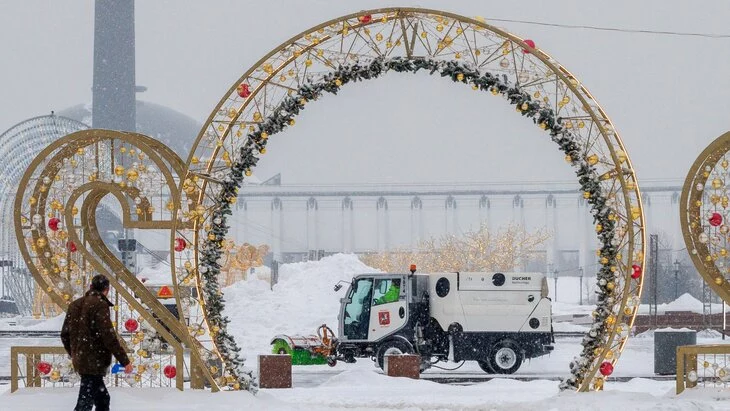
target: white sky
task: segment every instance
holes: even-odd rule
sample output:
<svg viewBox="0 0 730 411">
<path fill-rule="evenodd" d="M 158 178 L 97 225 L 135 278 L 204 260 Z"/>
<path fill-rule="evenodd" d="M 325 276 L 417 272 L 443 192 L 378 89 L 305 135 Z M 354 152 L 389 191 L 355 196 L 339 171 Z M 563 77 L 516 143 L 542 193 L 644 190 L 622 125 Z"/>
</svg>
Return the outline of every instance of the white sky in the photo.
<svg viewBox="0 0 730 411">
<path fill-rule="evenodd" d="M 285 183 L 342 182 L 474 181 L 572 179 L 571 172 L 546 136 L 500 101 L 435 78 L 390 75 L 381 80 L 347 87 L 341 94 L 310 105 L 293 130 L 275 139 L 256 173 L 263 178 L 281 169 Z M 711 141 L 728 129 L 729 99 L 725 96 L 729 88 L 730 38 L 716 39 L 564 29 L 514 23 L 493 23 L 525 38 L 530 38 L 580 78 L 606 110 L 619 129 L 641 179 L 682 179 L 696 155 Z M 320 22 L 361 9 L 391 6 L 394 2 L 325 0 L 289 1 L 183 0 L 147 1 L 136 1 L 137 83 L 150 89 L 139 98 L 168 106 L 203 122 L 227 88 L 255 61 L 289 37 Z M 93 42 L 93 1 L 36 0 L 19 2 L 0 1 L 0 131 L 24 119 L 91 100 Z M 729 34 L 730 1 L 693 2 L 677 0 L 551 1 L 401 1 L 399 5 L 438 8 L 466 15 L 626 28 Z"/>
</svg>

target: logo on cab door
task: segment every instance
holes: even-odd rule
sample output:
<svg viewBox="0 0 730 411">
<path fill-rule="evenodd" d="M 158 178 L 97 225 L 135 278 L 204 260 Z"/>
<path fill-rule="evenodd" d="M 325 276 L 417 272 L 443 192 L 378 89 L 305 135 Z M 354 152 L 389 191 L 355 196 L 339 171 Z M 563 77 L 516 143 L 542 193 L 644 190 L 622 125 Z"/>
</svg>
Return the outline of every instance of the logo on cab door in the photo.
<svg viewBox="0 0 730 411">
<path fill-rule="evenodd" d="M 390 312 L 388 311 L 380 311 L 378 314 L 379 321 L 379 325 L 382 326 L 389 326 L 390 324 Z"/>
</svg>

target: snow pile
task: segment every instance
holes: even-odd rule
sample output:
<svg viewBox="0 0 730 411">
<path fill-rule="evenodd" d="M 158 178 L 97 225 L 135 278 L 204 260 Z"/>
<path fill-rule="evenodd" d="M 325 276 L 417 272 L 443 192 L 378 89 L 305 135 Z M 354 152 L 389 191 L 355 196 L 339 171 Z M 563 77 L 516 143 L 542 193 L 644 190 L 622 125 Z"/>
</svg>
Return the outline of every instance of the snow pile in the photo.
<svg viewBox="0 0 730 411">
<path fill-rule="evenodd" d="M 716 330 L 710 329 L 706 329 L 697 332 L 697 336 L 698 338 L 711 339 L 721 339 L 722 337 L 722 333 Z"/>
<path fill-rule="evenodd" d="M 703 303 L 690 295 L 691 294 L 685 293 L 675 300 L 670 303 L 666 304 L 662 304 L 663 311 L 681 311 L 702 312 L 703 308 Z"/>
<path fill-rule="evenodd" d="M 229 331 L 236 339 L 251 362 L 256 355 L 269 353 L 271 338 L 278 334 L 294 335 L 298 334 L 307 335 L 314 334 L 319 326 L 326 323 L 333 331 L 337 332 L 339 301 L 346 294 L 346 285 L 338 292 L 333 291 L 334 285 L 341 280 L 350 281 L 356 274 L 379 272 L 364 264 L 354 255 L 338 254 L 315 261 L 280 265 L 278 282 L 272 291 L 268 282 L 254 277 L 223 289 L 226 306 L 225 315 L 230 318 Z"/>
<path fill-rule="evenodd" d="M 684 311 L 696 313 L 703 313 L 703 303 L 687 293 L 685 293 L 675 300 L 669 303 L 661 304 L 657 305 L 657 313 L 660 315 L 670 312 Z M 639 314 L 650 314 L 650 304 L 641 304 L 639 310 Z M 718 303 L 713 303 L 711 306 L 711 313 L 722 313 L 722 305 Z"/>
</svg>

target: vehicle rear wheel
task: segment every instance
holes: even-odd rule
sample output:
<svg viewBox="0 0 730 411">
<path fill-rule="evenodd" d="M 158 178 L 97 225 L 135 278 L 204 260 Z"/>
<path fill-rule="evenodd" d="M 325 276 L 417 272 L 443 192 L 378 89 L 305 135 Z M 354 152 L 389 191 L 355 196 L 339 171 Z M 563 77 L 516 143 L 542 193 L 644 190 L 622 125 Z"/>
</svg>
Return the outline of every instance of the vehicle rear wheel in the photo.
<svg viewBox="0 0 730 411">
<path fill-rule="evenodd" d="M 492 346 L 489 357 L 489 364 L 496 374 L 511 374 L 515 372 L 519 369 L 524 358 L 522 351 L 517 343 L 511 340 L 502 340 Z"/>
<path fill-rule="evenodd" d="M 377 356 L 378 365 L 383 371 L 385 364 L 385 355 L 392 355 L 411 354 L 413 351 L 410 346 L 410 345 L 403 341 L 399 340 L 390 340 L 385 342 L 380 346 Z"/>
</svg>

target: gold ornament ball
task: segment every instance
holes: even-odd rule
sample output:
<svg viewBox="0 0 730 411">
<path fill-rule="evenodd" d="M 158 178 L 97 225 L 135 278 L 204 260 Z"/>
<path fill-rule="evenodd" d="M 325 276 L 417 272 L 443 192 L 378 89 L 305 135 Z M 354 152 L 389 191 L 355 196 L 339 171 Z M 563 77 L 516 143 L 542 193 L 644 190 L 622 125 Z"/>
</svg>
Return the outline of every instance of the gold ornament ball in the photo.
<svg viewBox="0 0 730 411">
<path fill-rule="evenodd" d="M 603 390 L 604 384 L 604 380 L 601 378 L 596 378 L 593 382 L 593 386 L 594 390 L 599 391 Z"/>
<path fill-rule="evenodd" d="M 246 169 L 245 171 L 245 175 L 247 176 L 251 176 L 252 174 L 251 170 L 250 169 Z"/>
<path fill-rule="evenodd" d="M 128 180 L 133 181 L 133 182 L 137 180 L 139 175 L 137 171 L 133 169 L 131 169 L 127 172 L 127 176 Z"/>
<path fill-rule="evenodd" d="M 598 163 L 599 159 L 597 155 L 596 154 L 592 154 L 587 158 L 587 162 L 591 165 L 594 165 Z"/>
<path fill-rule="evenodd" d="M 712 180 L 711 185 L 713 189 L 719 189 L 723 186 L 723 182 L 721 179 L 717 178 L 716 178 Z"/>
<path fill-rule="evenodd" d="M 123 166 L 119 165 L 117 165 L 114 170 L 115 175 L 120 176 L 122 176 L 123 175 L 125 170 Z"/>
<path fill-rule="evenodd" d="M 458 73 L 456 77 L 457 81 L 462 81 L 464 80 L 464 76 L 463 73 Z"/>
<path fill-rule="evenodd" d="M 715 281 L 716 285 L 722 285 L 724 281 L 722 277 L 716 277 L 714 281 Z"/>
<path fill-rule="evenodd" d="M 591 193 L 587 191 L 583 192 L 583 198 L 585 199 L 589 199 L 591 197 Z"/>
<path fill-rule="evenodd" d="M 61 375 L 59 371 L 57 370 L 53 370 L 50 375 L 50 380 L 53 382 L 57 382 L 61 379 Z"/>
</svg>

